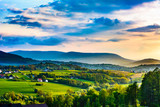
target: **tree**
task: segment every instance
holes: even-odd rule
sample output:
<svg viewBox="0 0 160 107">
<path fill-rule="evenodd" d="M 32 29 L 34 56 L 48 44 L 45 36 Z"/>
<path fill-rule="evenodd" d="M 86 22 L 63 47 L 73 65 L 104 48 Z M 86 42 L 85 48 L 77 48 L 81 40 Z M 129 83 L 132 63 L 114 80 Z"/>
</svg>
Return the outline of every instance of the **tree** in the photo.
<svg viewBox="0 0 160 107">
<path fill-rule="evenodd" d="M 138 87 L 137 82 L 134 82 L 134 83 L 128 86 L 126 92 L 126 104 L 128 105 L 130 105 L 128 104 L 133 105 L 133 107 L 137 107 L 137 101 Z"/>
<path fill-rule="evenodd" d="M 44 74 L 42 77 L 43 80 L 46 80 L 46 76 Z"/>
<path fill-rule="evenodd" d="M 72 107 L 73 103 L 73 97 L 71 95 L 67 94 L 65 97 L 64 103 L 64 107 Z"/>
<path fill-rule="evenodd" d="M 99 99 L 100 103 L 102 106 L 103 107 L 107 106 L 106 105 L 107 93 L 108 92 L 104 89 L 102 89 L 99 94 Z"/>
<path fill-rule="evenodd" d="M 142 106 L 147 106 L 156 107 L 160 106 L 160 71 L 157 67 L 153 72 L 149 72 L 146 74 L 145 75 L 142 81 L 142 84 L 140 90 L 140 102 Z"/>
<path fill-rule="evenodd" d="M 53 107 L 53 98 L 51 96 L 47 96 L 46 99 L 46 101 L 45 101 L 48 106 L 49 107 Z"/>
<path fill-rule="evenodd" d="M 90 99 L 88 97 L 87 102 L 85 106 L 86 107 L 91 107 L 90 103 Z"/>
</svg>

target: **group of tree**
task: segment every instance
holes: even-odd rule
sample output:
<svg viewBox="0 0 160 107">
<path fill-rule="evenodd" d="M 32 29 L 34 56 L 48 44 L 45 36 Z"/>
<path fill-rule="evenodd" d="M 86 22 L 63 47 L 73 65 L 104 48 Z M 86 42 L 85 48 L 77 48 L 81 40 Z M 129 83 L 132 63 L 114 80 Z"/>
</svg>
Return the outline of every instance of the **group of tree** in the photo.
<svg viewBox="0 0 160 107">
<path fill-rule="evenodd" d="M 56 64 L 45 62 L 40 62 L 42 63 L 27 65 L 21 65 L 13 66 L 15 65 L 11 66 L 13 65 L 5 66 L 0 65 L 0 69 L 5 70 L 13 71 L 16 70 L 43 70 L 48 69 L 52 71 L 55 70 L 87 70 L 87 68 L 84 68 L 77 65 L 69 64 Z"/>
<path fill-rule="evenodd" d="M 70 74 L 71 76 L 81 79 L 85 79 L 86 80 L 98 82 L 102 84 L 105 83 L 113 84 L 117 83 L 121 84 L 125 84 L 129 83 L 130 79 L 128 79 L 128 78 L 124 76 L 119 76 L 118 74 L 117 78 L 115 75 L 114 77 L 109 75 L 110 74 L 107 74 L 99 72 L 91 72 L 93 73 L 89 72 L 82 72 L 80 73 L 74 73 Z"/>
<path fill-rule="evenodd" d="M 97 91 L 93 89 L 91 89 L 86 92 L 85 91 L 79 92 L 76 93 L 71 90 L 67 90 L 67 93 L 64 95 L 52 96 L 54 95 L 50 92 L 44 92 L 41 90 L 35 89 L 35 91 L 37 94 L 38 95 L 34 97 L 30 96 L 25 96 L 21 94 L 15 94 L 14 92 L 6 93 L 0 98 L 0 104 L 2 104 L 18 102 L 18 101 L 24 104 L 34 104 L 45 103 L 49 106 L 47 107 L 108 107 L 106 106 L 113 107 L 123 107 L 131 105 L 133 106 L 137 103 L 131 100 L 130 97 L 135 95 L 136 93 L 132 90 L 134 90 L 134 88 L 130 88 L 128 87 L 127 89 L 117 85 L 114 88 L 106 90 L 107 89 L 102 89 L 101 91 Z M 131 85 L 129 86 L 131 87 L 135 87 L 136 83 Z M 130 93 L 126 92 L 128 91 L 132 93 Z M 137 88 L 136 89 L 137 91 Z"/>
<path fill-rule="evenodd" d="M 89 87 L 90 86 L 92 86 L 90 84 L 79 81 L 78 80 L 70 79 L 69 79 L 62 78 L 55 81 L 59 82 L 57 83 L 64 84 L 75 87 L 85 88 L 85 89 Z"/>
<path fill-rule="evenodd" d="M 142 83 L 140 91 L 140 101 L 141 105 L 146 106 L 155 107 L 159 107 L 160 105 L 160 69 L 156 68 L 153 72 L 149 72 L 146 74 L 145 75 L 142 81 Z"/>
</svg>

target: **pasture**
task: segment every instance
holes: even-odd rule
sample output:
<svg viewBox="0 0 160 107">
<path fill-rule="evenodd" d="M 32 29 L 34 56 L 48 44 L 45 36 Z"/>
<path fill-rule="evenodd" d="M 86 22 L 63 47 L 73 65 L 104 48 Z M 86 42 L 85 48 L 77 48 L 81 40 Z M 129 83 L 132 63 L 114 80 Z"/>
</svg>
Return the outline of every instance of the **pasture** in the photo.
<svg viewBox="0 0 160 107">
<path fill-rule="evenodd" d="M 23 81 L 25 82 L 12 81 L 4 79 L 0 79 L 0 95 L 1 95 L 7 92 L 13 91 L 17 93 L 21 93 L 25 95 L 36 95 L 36 93 L 34 93 L 34 89 L 36 88 L 41 90 L 45 92 L 52 92 L 54 96 L 55 95 L 65 94 L 68 89 L 70 89 L 74 91 L 78 91 L 82 88 L 73 87 L 62 84 L 52 83 L 42 83 L 45 85 L 41 86 L 36 86 L 36 83 L 38 82 L 29 82 Z"/>
</svg>

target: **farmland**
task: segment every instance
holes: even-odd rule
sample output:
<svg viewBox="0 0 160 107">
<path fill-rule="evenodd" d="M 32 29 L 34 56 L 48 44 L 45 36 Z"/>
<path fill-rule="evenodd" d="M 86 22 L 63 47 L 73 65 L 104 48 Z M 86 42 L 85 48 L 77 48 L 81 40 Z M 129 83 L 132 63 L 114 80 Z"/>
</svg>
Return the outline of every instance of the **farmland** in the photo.
<svg viewBox="0 0 160 107">
<path fill-rule="evenodd" d="M 65 94 L 68 89 L 70 89 L 74 91 L 74 92 L 79 91 L 83 89 L 87 89 L 87 87 L 93 86 L 99 84 L 103 84 L 103 88 L 107 82 L 108 83 L 112 86 L 112 84 L 121 81 L 119 84 L 127 85 L 129 83 L 129 79 L 127 78 L 140 78 L 141 74 L 137 74 L 124 71 L 108 70 L 91 70 L 82 68 L 72 65 L 60 65 L 50 64 L 46 63 L 48 64 L 41 64 L 25 66 L 21 66 L 15 67 L 11 66 L 7 67 L 8 66 L 2 66 L 1 69 L 9 69 L 13 70 L 22 69 L 18 71 L 20 72 L 13 72 L 9 74 L 4 74 L 8 76 L 13 76 L 14 78 L 13 80 L 7 79 L 0 79 L 0 95 L 10 91 L 13 91 L 17 93 L 21 93 L 25 95 L 36 95 L 35 90 L 36 89 L 42 90 L 43 91 L 47 93 L 48 92 L 52 92 L 53 95 L 58 95 Z M 36 85 L 37 81 L 37 78 L 40 78 L 49 80 L 49 82 L 42 82 L 43 84 L 42 86 L 38 86 Z M 47 71 L 43 71 L 48 67 L 53 70 Z M 77 70 L 75 69 L 78 68 Z"/>
<path fill-rule="evenodd" d="M 57 65 L 49 63 L 43 63 L 39 64 L 30 65 L 16 66 L 0 66 L 0 68 L 3 72 L 0 73 L 1 78 L 0 79 L 0 97 L 6 100 L 1 100 L 2 103 L 7 102 L 13 103 L 30 104 L 47 103 L 48 107 L 52 107 L 52 105 L 56 105 L 57 102 L 62 101 L 65 103 L 73 102 L 73 99 L 76 100 L 76 97 L 79 103 L 82 98 L 84 100 L 83 96 L 90 98 L 92 95 L 98 98 L 102 95 L 101 92 L 109 93 L 107 97 L 112 97 L 109 95 L 114 95 L 115 91 L 122 95 L 125 95 L 127 88 L 131 86 L 129 85 L 131 84 L 137 81 L 137 82 L 141 82 L 144 73 L 133 73 L 124 71 L 110 70 L 98 70 L 82 68 L 78 66 L 72 65 Z M 93 104 L 98 101 L 94 100 L 96 101 L 92 101 Z M 137 83 L 138 86 L 142 83 Z M 88 103 L 85 100 L 84 104 Z M 67 99 L 70 102 L 66 102 Z M 50 103 L 51 101 L 51 105 L 49 105 Z M 64 105 L 59 105 L 62 106 Z M 83 104 L 82 107 L 84 106 Z"/>
<path fill-rule="evenodd" d="M 35 87 L 37 89 L 43 90 L 45 92 L 52 92 L 54 96 L 55 95 L 65 94 L 68 89 L 70 89 L 74 91 L 77 91 L 81 89 L 82 88 L 73 87 L 62 84 L 52 83 L 42 83 L 45 85 L 41 86 L 36 86 L 36 84 L 35 86 L 36 82 L 25 82 L 27 81 L 23 82 L 12 81 L 8 80 L 0 79 L 0 95 L 1 95 L 7 92 L 13 91 L 17 93 L 21 93 L 27 95 L 36 95 L 36 93 L 34 91 Z"/>
</svg>

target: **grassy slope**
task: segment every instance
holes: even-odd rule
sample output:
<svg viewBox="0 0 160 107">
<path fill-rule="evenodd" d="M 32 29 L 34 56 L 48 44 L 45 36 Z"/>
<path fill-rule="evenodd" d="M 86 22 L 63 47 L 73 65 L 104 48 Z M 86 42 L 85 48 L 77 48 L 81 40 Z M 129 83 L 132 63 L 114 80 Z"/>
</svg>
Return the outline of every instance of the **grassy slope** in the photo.
<svg viewBox="0 0 160 107">
<path fill-rule="evenodd" d="M 15 73 L 13 75 L 20 77 L 18 78 L 22 78 L 22 77 L 26 79 L 27 81 L 26 83 L 25 81 L 23 82 L 12 81 L 1 79 L 0 80 L 0 95 L 4 94 L 5 92 L 14 91 L 17 93 L 20 93 L 28 95 L 35 95 L 34 90 L 36 88 L 42 90 L 46 92 L 53 92 L 53 95 L 65 94 L 66 92 L 66 90 L 71 89 L 74 91 L 77 91 L 81 89 L 81 88 L 74 87 L 65 85 L 64 84 L 52 83 L 44 83 L 44 85 L 42 86 L 35 86 L 36 82 L 30 82 L 30 79 L 25 75 L 20 74 L 22 73 Z M 82 72 L 78 70 L 54 70 L 53 72 L 49 72 L 47 73 L 56 74 L 57 76 L 61 76 L 68 75 L 71 73 L 76 72 Z M 120 72 L 124 74 L 125 75 L 133 75 L 133 73 L 126 72 L 122 71 L 118 71 L 110 70 L 110 71 L 118 73 L 120 73 Z M 80 79 L 74 79 L 77 80 L 88 83 L 92 85 L 95 84 L 93 83 L 95 82 L 86 80 Z M 33 74 L 46 73 L 44 72 L 39 70 L 36 70 L 32 71 Z M 20 71 L 25 74 L 30 74 L 31 72 L 29 71 Z M 125 84 L 126 87 L 129 84 Z M 123 83 L 122 85 L 124 85 Z"/>
<path fill-rule="evenodd" d="M 68 89 L 72 89 L 72 90 L 76 91 L 80 90 L 80 88 L 68 86 L 67 85 L 52 83 L 44 83 L 44 85 L 42 86 L 38 86 L 34 85 L 37 83 L 35 82 L 22 82 L 10 81 L 2 79 L 0 79 L 0 95 L 4 94 L 6 92 L 15 91 L 16 93 L 20 93 L 28 95 L 35 95 L 34 90 L 36 88 L 42 90 L 46 92 L 53 92 L 54 96 L 55 95 L 65 94 Z"/>
</svg>

